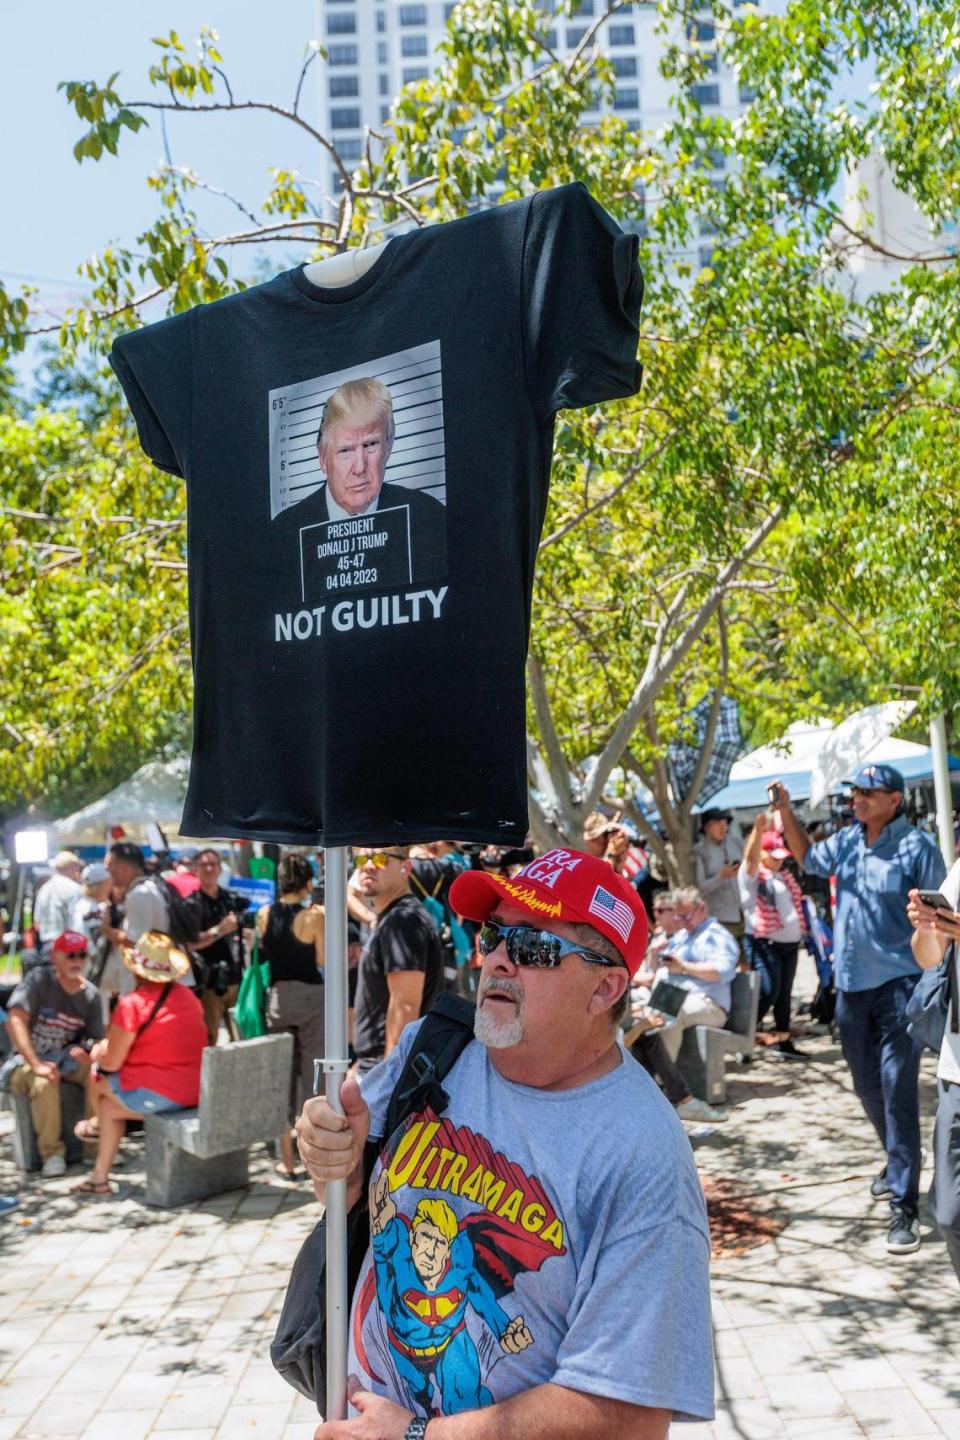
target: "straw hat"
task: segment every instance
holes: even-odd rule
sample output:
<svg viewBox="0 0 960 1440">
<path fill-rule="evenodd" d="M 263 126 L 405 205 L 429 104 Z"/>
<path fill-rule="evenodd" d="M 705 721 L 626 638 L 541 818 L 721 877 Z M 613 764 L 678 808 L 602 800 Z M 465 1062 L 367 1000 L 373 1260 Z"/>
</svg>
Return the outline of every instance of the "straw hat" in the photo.
<svg viewBox="0 0 960 1440">
<path fill-rule="evenodd" d="M 170 936 L 158 931 L 149 931 L 142 935 L 136 945 L 126 950 L 123 955 L 123 963 L 133 974 L 145 980 L 163 984 L 181 979 L 191 968 L 189 959 L 186 954 L 175 948 Z"/>
</svg>

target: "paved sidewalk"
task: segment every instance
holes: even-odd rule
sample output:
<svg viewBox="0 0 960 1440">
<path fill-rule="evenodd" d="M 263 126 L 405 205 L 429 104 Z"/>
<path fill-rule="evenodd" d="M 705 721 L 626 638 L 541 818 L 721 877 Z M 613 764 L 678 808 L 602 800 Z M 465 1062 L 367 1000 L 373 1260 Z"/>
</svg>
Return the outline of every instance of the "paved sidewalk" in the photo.
<svg viewBox="0 0 960 1440">
<path fill-rule="evenodd" d="M 730 1084 L 731 1119 L 707 1139 L 694 1145 L 703 1177 L 736 1177 L 749 1203 L 784 1226 L 776 1238 L 743 1254 L 715 1261 L 713 1290 L 718 1379 L 718 1417 L 713 1425 L 690 1433 L 700 1440 L 799 1440 L 803 1437 L 834 1440 L 865 1436 L 901 1440 L 930 1436 L 960 1437 L 960 1288 L 931 1218 L 924 1212 L 931 1171 L 925 1169 L 921 1186 L 922 1249 L 899 1259 L 885 1252 L 888 1205 L 870 1200 L 869 1187 L 883 1160 L 857 1102 L 838 1048 L 830 1039 L 805 1037 L 799 1043 L 812 1054 L 809 1061 L 777 1061 L 765 1054 Z M 925 1144 L 929 1147 L 935 1101 L 934 1058 L 923 1061 L 922 1099 Z"/>
<path fill-rule="evenodd" d="M 267 1355 L 291 1262 L 318 1212 L 306 1185 L 293 1188 L 273 1176 L 272 1161 L 260 1150 L 251 1189 L 215 1198 L 188 1211 L 157 1211 L 143 1206 L 142 1140 L 128 1141 L 130 1162 L 122 1172 L 121 1195 L 109 1200 L 79 1200 L 68 1192 L 81 1170 L 57 1181 L 21 1180 L 21 1208 L 2 1221 L 4 1317 L 0 1325 L 0 1437 L 57 1437 L 62 1440 L 125 1440 L 177 1436 L 179 1440 L 255 1437 L 259 1440 L 311 1440 L 317 1423 L 316 1411 L 274 1374 Z M 6 1142 L 1 1142 L 0 1193 L 11 1193 L 18 1183 Z M 8 1132 L 11 1116 L 3 1114 L 0 1125 Z"/>
<path fill-rule="evenodd" d="M 68 1193 L 76 1175 L 48 1182 L 20 1177 L 10 1161 L 10 1115 L 0 1115 L 0 1194 L 20 1189 L 21 1209 L 0 1222 L 5 1297 L 0 1326 L 0 1439 L 134 1440 L 175 1435 L 180 1440 L 309 1440 L 317 1422 L 311 1406 L 286 1387 L 270 1368 L 267 1352 L 290 1264 L 317 1211 L 305 1186 L 291 1189 L 273 1176 L 272 1164 L 261 1151 L 251 1188 L 181 1212 L 152 1211 L 142 1204 L 142 1144 L 132 1139 L 123 1180 L 126 1193 L 106 1201 L 79 1200 Z M 673 1428 L 693 1440 L 843 1440 L 847 1437 L 960 1437 L 960 1293 L 941 1244 L 924 1223 L 924 1244 L 918 1255 L 894 1261 L 884 1250 L 886 1206 L 869 1203 L 868 1186 L 880 1163 L 835 1045 L 826 1037 L 802 1042 L 816 1057 L 806 1064 L 763 1058 L 731 1080 L 731 1120 L 694 1142 L 704 1177 L 740 1188 L 740 1205 L 766 1213 L 780 1233 L 752 1250 L 716 1261 L 714 1290 L 720 1412 L 713 1426 Z M 932 1111 L 932 1064 L 924 1063 L 926 1128 Z"/>
</svg>

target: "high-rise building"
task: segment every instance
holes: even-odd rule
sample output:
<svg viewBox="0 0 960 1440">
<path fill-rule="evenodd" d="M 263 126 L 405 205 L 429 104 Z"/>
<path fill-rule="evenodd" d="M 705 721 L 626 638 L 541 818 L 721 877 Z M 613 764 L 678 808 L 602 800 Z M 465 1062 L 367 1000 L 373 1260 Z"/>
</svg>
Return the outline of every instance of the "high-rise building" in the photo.
<svg viewBox="0 0 960 1440">
<path fill-rule="evenodd" d="M 322 64 L 323 110 L 320 123 L 347 164 L 354 165 L 362 156 L 366 127 L 377 131 L 389 117 L 393 99 L 405 85 L 428 76 L 438 62 L 437 49 L 446 32 L 446 22 L 455 5 L 439 0 L 408 3 L 404 0 L 318 0 L 322 37 L 329 58 Z M 635 128 L 656 129 L 668 121 L 671 85 L 661 76 L 658 63 L 665 41 L 655 30 L 657 15 L 651 4 L 623 5 L 599 31 L 599 48 L 611 59 L 616 75 L 616 89 L 611 108 Z M 744 102 L 734 73 L 720 62 L 710 46 L 715 37 L 713 20 L 707 16 L 694 22 L 689 38 L 706 56 L 706 74 L 695 89 L 702 107 L 729 115 L 739 114 Z M 600 11 L 601 0 L 581 0 L 573 16 L 551 14 L 546 43 L 562 58 L 571 55 Z M 722 182 L 723 155 L 714 156 L 718 183 Z M 340 178 L 331 171 L 330 188 L 335 194 Z M 553 0 L 545 0 L 544 11 L 553 12 Z M 586 117 L 600 119 L 599 108 Z M 705 264 L 710 247 L 706 244 L 702 258 Z"/>
</svg>

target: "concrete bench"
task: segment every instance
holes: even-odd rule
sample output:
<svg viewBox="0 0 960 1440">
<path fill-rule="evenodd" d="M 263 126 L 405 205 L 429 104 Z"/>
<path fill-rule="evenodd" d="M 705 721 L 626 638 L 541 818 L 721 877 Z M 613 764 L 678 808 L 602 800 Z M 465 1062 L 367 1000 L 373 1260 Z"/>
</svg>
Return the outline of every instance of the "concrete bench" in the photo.
<svg viewBox="0 0 960 1440">
<path fill-rule="evenodd" d="M 294 1041 L 290 1034 L 266 1036 L 221 1047 L 208 1047 L 203 1053 L 199 1107 L 145 1118 L 147 1186 L 146 1203 L 167 1209 L 247 1185 L 250 1144 L 278 1139 L 288 1124 L 288 1109 Z"/>
<path fill-rule="evenodd" d="M 8 1093 L 3 1097 L 14 1116 L 13 1152 L 15 1163 L 24 1172 L 35 1172 L 42 1168 L 36 1141 L 36 1133 L 33 1125 L 29 1097 Z M 74 1134 L 74 1125 L 85 1116 L 86 1095 L 84 1087 L 65 1082 L 59 1086 L 61 1105 L 61 1136 L 65 1145 L 67 1165 L 74 1164 L 84 1159 L 85 1145 Z"/>
<path fill-rule="evenodd" d="M 731 1054 L 750 1054 L 754 1048 L 759 1004 L 759 977 L 754 971 L 741 971 L 736 974 L 731 984 L 731 1006 L 725 1029 L 697 1025 L 685 1030 L 677 1062 L 692 1095 L 712 1105 L 722 1105 L 726 1098 L 725 1058 Z"/>
</svg>

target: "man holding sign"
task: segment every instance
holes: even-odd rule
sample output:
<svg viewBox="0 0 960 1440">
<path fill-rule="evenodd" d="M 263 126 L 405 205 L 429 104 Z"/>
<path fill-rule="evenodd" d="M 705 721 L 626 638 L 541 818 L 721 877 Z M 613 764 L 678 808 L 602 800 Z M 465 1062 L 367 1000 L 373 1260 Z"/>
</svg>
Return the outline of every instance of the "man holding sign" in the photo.
<svg viewBox="0 0 960 1440">
<path fill-rule="evenodd" d="M 450 888 L 451 907 L 479 926 L 480 979 L 474 1036 L 442 1082 L 449 1104 L 438 1114 L 427 1102 L 391 1135 L 384 1136 L 389 1100 L 414 1038 L 411 1025 L 382 1065 L 342 1086 L 343 1117 L 322 1098 L 308 1100 L 298 1123 L 301 1154 L 322 1200 L 328 1181 L 346 1179 L 348 1206 L 362 1199 L 364 1146 L 370 1135 L 380 1137 L 369 1195 L 371 1242 L 354 1294 L 348 1391 L 353 1417 L 320 1425 L 316 1440 L 492 1440 L 515 1435 L 566 1440 L 665 1440 L 672 1418 L 713 1418 L 713 1374 L 708 1285 L 709 1239 L 704 1201 L 690 1149 L 673 1109 L 617 1039 L 629 985 L 646 949 L 647 917 L 635 890 L 601 858 L 556 848 L 510 876 L 464 869 Z"/>
<path fill-rule="evenodd" d="M 391 393 L 379 378 L 367 377 L 343 383 L 326 401 L 317 438 L 317 450 L 325 484 L 295 508 L 300 527 L 305 601 L 321 600 L 335 593 L 439 580 L 445 577 L 445 513 L 443 504 L 425 492 L 383 481 L 395 440 L 395 423 Z"/>
</svg>

